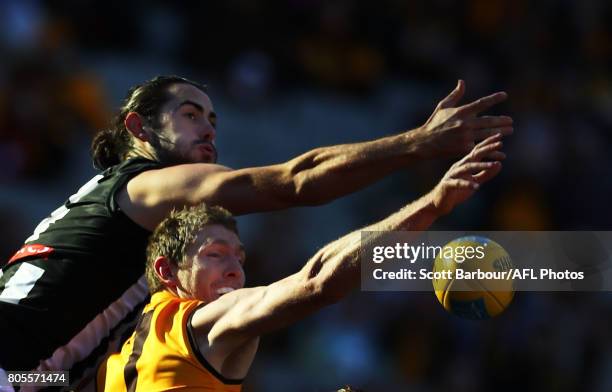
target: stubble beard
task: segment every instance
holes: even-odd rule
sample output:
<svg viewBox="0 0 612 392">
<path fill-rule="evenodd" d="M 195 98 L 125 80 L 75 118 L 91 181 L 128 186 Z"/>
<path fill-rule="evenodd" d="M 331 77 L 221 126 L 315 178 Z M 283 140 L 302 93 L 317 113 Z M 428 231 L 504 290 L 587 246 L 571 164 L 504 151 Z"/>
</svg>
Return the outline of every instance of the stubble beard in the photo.
<svg viewBox="0 0 612 392">
<path fill-rule="evenodd" d="M 181 164 L 200 163 L 217 163 L 218 152 L 215 146 L 211 143 L 209 144 L 213 150 L 213 156 L 205 160 L 199 160 L 191 159 L 190 156 L 189 151 L 182 151 L 182 149 L 178 149 L 176 144 L 156 132 L 152 134 L 149 142 L 154 149 L 157 160 L 165 166 L 172 166 Z"/>
</svg>

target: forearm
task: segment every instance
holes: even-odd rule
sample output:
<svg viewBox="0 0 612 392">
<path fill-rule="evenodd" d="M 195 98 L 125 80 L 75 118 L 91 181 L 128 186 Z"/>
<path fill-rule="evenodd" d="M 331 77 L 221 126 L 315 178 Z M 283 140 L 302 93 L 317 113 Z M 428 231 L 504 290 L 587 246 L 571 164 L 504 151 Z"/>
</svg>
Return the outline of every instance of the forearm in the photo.
<svg viewBox="0 0 612 392">
<path fill-rule="evenodd" d="M 151 230 L 170 210 L 186 205 L 205 203 L 222 206 L 236 215 L 275 210 L 298 206 L 322 204 L 360 189 L 383 177 L 391 172 L 412 162 L 418 153 L 418 132 L 412 131 L 367 142 L 318 148 L 303 154 L 287 162 L 274 165 L 233 170 L 222 166 L 210 164 L 184 164 L 146 172 L 130 180 L 122 208 L 126 208 L 131 219 Z M 140 208 L 143 212 L 131 211 Z"/>
<path fill-rule="evenodd" d="M 367 240 L 373 242 L 379 240 L 386 232 L 399 230 L 420 232 L 429 228 L 434 221 L 440 216 L 438 209 L 434 206 L 430 194 L 428 194 L 403 208 L 385 219 L 374 224 L 353 232 L 331 243 L 320 250 L 317 254 L 305 267 L 303 271 L 312 279 L 317 280 L 321 295 L 334 302 L 342 298 L 358 285 L 360 280 L 360 268 L 361 250 L 364 246 L 361 232 L 371 232 Z"/>
<path fill-rule="evenodd" d="M 382 221 L 353 232 L 326 246 L 310 259 L 302 269 L 289 277 L 265 287 L 232 291 L 208 306 L 201 313 L 208 316 L 208 321 L 194 317 L 194 322 L 199 320 L 203 326 L 215 325 L 212 330 L 208 329 L 207 342 L 230 340 L 234 342 L 232 348 L 241 346 L 244 341 L 292 322 L 326 305 L 340 300 L 359 284 L 361 250 L 365 247 L 363 241 L 373 242 L 379 240 L 386 232 L 401 230 L 419 233 L 427 229 L 440 216 L 451 211 L 456 205 L 468 199 L 480 185 L 494 177 L 501 168 L 499 162 L 482 162 L 486 159 L 499 159 L 500 135 L 487 139 L 475 147 L 468 155 L 453 165 L 433 190 Z M 362 238 L 362 231 L 370 233 L 366 238 Z"/>
<path fill-rule="evenodd" d="M 421 146 L 418 135 L 414 132 L 408 132 L 366 142 L 317 148 L 293 159 L 285 164 L 293 182 L 295 191 L 295 196 L 301 204 L 317 204 L 324 203 L 362 188 L 378 180 L 394 171 L 407 166 L 421 156 Z"/>
<path fill-rule="evenodd" d="M 240 342 L 285 326 L 311 313 L 324 306 L 339 300 L 358 285 L 360 272 L 361 229 L 357 230 L 322 248 L 299 272 L 265 287 L 239 290 L 228 294 L 208 305 L 206 311 L 201 311 L 201 315 L 194 317 L 194 322 L 206 324 L 200 316 L 205 315 L 209 317 L 215 313 L 215 309 L 223 309 L 219 313 L 223 315 L 210 332 L 205 331 L 209 342 L 226 336 L 240 337 Z M 374 240 L 382 235 L 384 231 L 399 230 L 411 230 L 420 231 L 428 228 L 438 215 L 437 210 L 432 204 L 429 196 L 425 196 L 382 221 L 362 229 L 374 232 Z"/>
<path fill-rule="evenodd" d="M 364 246 L 361 232 L 369 232 L 366 241 L 377 242 L 385 232 L 400 230 L 418 232 L 428 229 L 439 216 L 449 213 L 455 206 L 471 197 L 481 184 L 495 177 L 501 169 L 501 162 L 481 162 L 485 159 L 497 159 L 501 145 L 500 135 L 495 135 L 476 145 L 470 153 L 451 167 L 436 187 L 424 196 L 383 220 L 360 230 L 353 232 L 323 248 L 305 268 L 307 275 L 319 281 L 320 291 L 324 297 L 328 296 L 333 300 L 338 300 L 358 284 L 360 273 L 360 251 Z"/>
<path fill-rule="evenodd" d="M 322 204 L 360 189 L 383 177 L 391 172 L 412 162 L 417 154 L 417 138 L 414 131 L 366 142 L 317 148 L 281 164 L 232 170 L 218 165 L 204 164 L 179 165 L 143 175 L 130 182 L 132 199 L 139 199 L 134 194 L 135 182 L 141 182 L 140 192 L 147 201 L 147 206 L 160 206 L 162 213 L 178 206 L 205 203 L 222 206 L 237 215 L 282 209 L 297 206 Z"/>
</svg>

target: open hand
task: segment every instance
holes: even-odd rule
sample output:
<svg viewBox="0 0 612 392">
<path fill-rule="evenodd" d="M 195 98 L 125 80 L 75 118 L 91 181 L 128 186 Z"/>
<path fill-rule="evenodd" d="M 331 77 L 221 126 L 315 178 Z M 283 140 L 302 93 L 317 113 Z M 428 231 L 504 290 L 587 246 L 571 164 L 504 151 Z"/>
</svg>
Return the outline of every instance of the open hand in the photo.
<svg viewBox="0 0 612 392">
<path fill-rule="evenodd" d="M 465 83 L 460 79 L 455 89 L 439 103 L 430 117 L 423 126 L 413 131 L 415 137 L 419 144 L 423 144 L 426 158 L 448 158 L 462 155 L 474 148 L 475 143 L 500 132 L 505 137 L 513 132 L 513 119 L 508 116 L 478 116 L 478 114 L 505 100 L 508 95 L 504 92 L 498 92 L 462 106 L 456 106 L 465 93 Z"/>
<path fill-rule="evenodd" d="M 430 194 L 433 204 L 441 215 L 447 214 L 457 205 L 471 197 L 482 184 L 492 179 L 501 171 L 502 165 L 500 161 L 505 159 L 505 154 L 499 150 L 502 147 L 501 134 L 496 134 L 489 137 L 474 147 L 469 154 L 454 164 L 450 168 L 439 183 Z"/>
</svg>

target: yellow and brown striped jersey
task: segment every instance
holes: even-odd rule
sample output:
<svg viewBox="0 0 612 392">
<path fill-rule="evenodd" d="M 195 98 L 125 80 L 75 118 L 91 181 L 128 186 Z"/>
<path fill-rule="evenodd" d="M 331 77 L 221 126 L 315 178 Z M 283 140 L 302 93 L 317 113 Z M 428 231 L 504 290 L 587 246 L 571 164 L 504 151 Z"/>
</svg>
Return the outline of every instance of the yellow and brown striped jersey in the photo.
<svg viewBox="0 0 612 392">
<path fill-rule="evenodd" d="M 145 308 L 134 333 L 123 346 L 121 352 L 110 356 L 100 367 L 97 381 L 98 391 L 127 392 L 178 390 L 220 391 L 236 392 L 241 390 L 242 380 L 233 380 L 225 378 L 210 365 L 199 351 L 191 327 L 191 318 L 196 308 L 201 305 L 202 301 L 181 299 L 166 291 L 162 291 L 154 294 Z"/>
</svg>

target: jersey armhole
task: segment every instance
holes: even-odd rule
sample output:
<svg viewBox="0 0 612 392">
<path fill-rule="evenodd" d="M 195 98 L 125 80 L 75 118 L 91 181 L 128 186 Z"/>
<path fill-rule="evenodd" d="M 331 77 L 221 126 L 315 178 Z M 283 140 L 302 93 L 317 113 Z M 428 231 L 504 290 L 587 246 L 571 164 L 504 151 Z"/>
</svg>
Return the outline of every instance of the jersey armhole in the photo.
<svg viewBox="0 0 612 392">
<path fill-rule="evenodd" d="M 206 360 L 204 356 L 201 352 L 198 345 L 195 337 L 195 333 L 192 327 L 192 319 L 196 311 L 202 307 L 206 305 L 206 303 L 202 303 L 193 309 L 187 320 L 186 327 L 187 334 L 188 340 L 190 347 L 196 358 L 204 368 L 210 372 L 213 376 L 223 383 L 229 385 L 238 385 L 243 383 L 244 379 L 234 379 L 226 378 L 221 374 Z"/>
<path fill-rule="evenodd" d="M 146 171 L 151 170 L 157 169 L 161 166 L 151 160 L 149 164 L 137 169 L 117 174 L 120 178 L 115 182 L 110 190 L 108 197 L 106 201 L 106 205 L 111 214 L 115 214 L 121 210 L 116 200 L 116 195 L 124 186 L 127 187 L 128 182 L 135 177 L 140 174 Z M 123 164 L 127 166 L 132 163 Z M 119 169 L 120 172 L 123 168 Z"/>
</svg>

